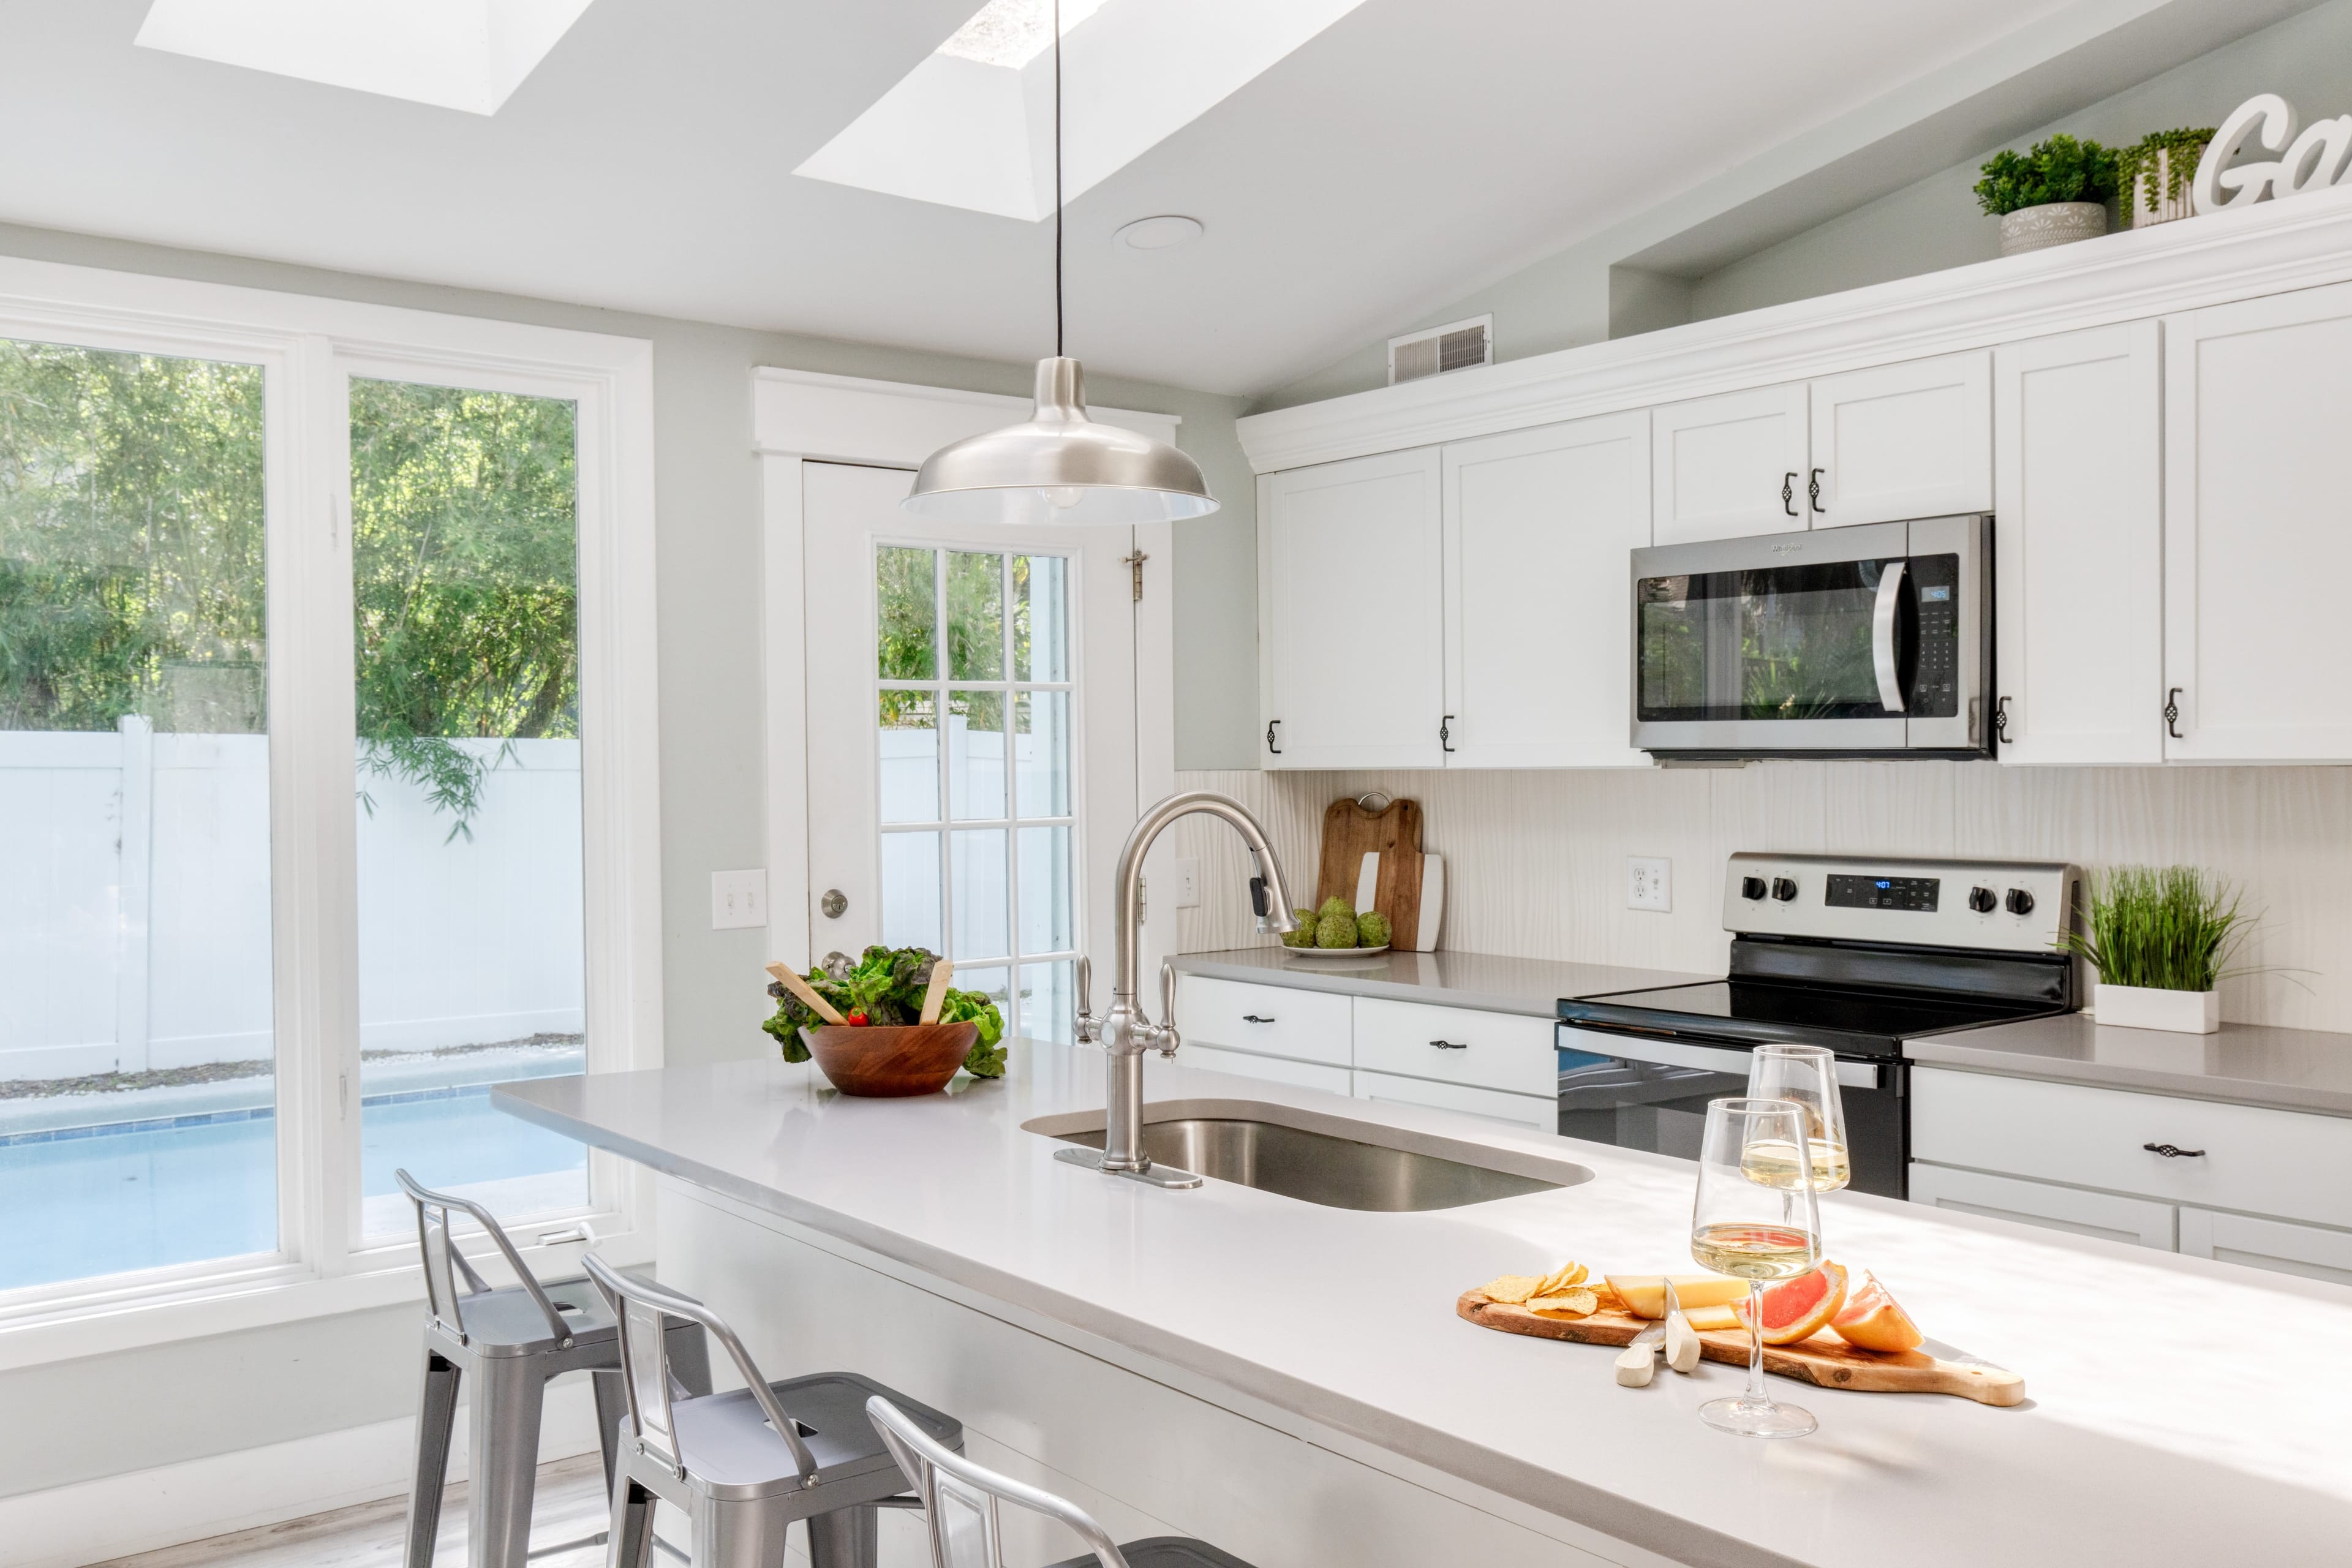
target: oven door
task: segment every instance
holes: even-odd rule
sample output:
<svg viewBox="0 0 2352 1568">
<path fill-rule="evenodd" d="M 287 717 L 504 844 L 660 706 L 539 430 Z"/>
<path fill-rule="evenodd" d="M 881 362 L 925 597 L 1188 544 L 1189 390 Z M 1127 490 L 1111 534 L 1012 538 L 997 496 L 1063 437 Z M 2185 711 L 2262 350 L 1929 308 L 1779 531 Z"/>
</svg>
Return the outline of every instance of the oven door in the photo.
<svg viewBox="0 0 2352 1568">
<path fill-rule="evenodd" d="M 1971 515 L 1640 550 L 1633 552 L 1633 744 L 1660 753 L 1706 756 L 1915 751 L 1975 754 L 1987 749 L 1981 710 L 1990 646 L 1986 569 L 1990 520 Z"/>
<path fill-rule="evenodd" d="M 1750 1047 L 1614 1033 L 1560 1024 L 1558 1027 L 1558 1131 L 1562 1136 L 1692 1160 L 1698 1158 L 1707 1104 L 1714 1099 L 1742 1097 L 1747 1091 Z M 1840 1098 L 1845 1113 L 1854 1189 L 1898 1198 L 1907 1195 L 1907 1119 L 1901 1063 L 1839 1060 Z"/>
</svg>

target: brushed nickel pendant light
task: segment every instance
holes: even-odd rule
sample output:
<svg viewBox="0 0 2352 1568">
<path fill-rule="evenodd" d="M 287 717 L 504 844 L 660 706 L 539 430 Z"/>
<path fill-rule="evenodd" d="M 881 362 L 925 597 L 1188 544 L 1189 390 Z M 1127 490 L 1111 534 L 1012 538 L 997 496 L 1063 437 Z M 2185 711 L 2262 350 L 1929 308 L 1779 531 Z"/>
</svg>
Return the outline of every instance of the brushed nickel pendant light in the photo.
<svg viewBox="0 0 2352 1568">
<path fill-rule="evenodd" d="M 1032 416 L 1025 422 L 950 444 L 925 460 L 902 507 L 919 516 L 951 523 L 1128 525 L 1196 518 L 1218 510 L 1196 461 L 1174 447 L 1087 417 L 1081 363 L 1064 355 L 1061 31 L 1058 0 L 1053 5 L 1056 353 L 1037 363 Z"/>
</svg>

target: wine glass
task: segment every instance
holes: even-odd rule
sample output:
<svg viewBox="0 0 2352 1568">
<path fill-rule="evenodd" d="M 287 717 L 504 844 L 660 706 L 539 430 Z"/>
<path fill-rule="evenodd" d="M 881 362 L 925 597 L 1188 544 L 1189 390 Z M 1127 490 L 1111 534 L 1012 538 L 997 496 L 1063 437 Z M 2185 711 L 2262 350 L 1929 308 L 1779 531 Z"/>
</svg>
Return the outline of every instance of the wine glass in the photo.
<svg viewBox="0 0 2352 1568">
<path fill-rule="evenodd" d="M 1713 1271 L 1748 1279 L 1751 1353 L 1747 1388 L 1740 1396 L 1710 1401 L 1699 1412 L 1710 1426 L 1738 1435 L 1764 1437 L 1800 1436 L 1816 1430 L 1815 1418 L 1801 1408 L 1773 1404 L 1763 1384 L 1762 1284 L 1800 1276 L 1817 1266 L 1821 1254 L 1816 1194 L 1812 1185 L 1794 1174 L 1811 1167 L 1806 1109 L 1787 1100 L 1721 1099 L 1707 1104 L 1692 1224 L 1692 1257 Z M 1768 1182 L 1747 1173 L 1751 1159 L 1760 1153 Z"/>
<path fill-rule="evenodd" d="M 1751 1054 L 1748 1095 L 1750 1099 L 1791 1100 L 1804 1109 L 1811 1162 L 1811 1184 L 1815 1191 L 1832 1191 L 1847 1187 L 1851 1174 L 1849 1145 L 1833 1052 L 1824 1047 L 1790 1044 L 1770 1044 L 1759 1047 Z M 1756 1148 L 1749 1150 L 1747 1167 L 1751 1180 L 1763 1181 L 1774 1166 L 1783 1172 L 1782 1180 L 1793 1180 L 1800 1168 L 1792 1148 Z"/>
</svg>

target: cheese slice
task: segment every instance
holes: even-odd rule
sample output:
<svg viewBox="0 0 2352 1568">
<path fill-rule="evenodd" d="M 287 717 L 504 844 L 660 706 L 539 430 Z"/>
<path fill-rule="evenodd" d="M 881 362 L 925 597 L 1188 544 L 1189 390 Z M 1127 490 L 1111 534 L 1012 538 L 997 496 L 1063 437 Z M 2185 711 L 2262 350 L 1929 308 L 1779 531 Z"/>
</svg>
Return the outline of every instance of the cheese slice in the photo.
<svg viewBox="0 0 2352 1568">
<path fill-rule="evenodd" d="M 1702 1331 L 1738 1330 L 1743 1326 L 1736 1308 L 1729 1304 L 1686 1309 L 1684 1315 L 1692 1329 Z"/>
<path fill-rule="evenodd" d="M 1679 1304 L 1687 1316 L 1693 1309 L 1723 1306 L 1747 1296 L 1747 1282 L 1727 1276 L 1707 1274 L 1673 1277 Z M 1664 1318 L 1665 1276 L 1606 1276 L 1604 1280 L 1634 1316 L 1654 1321 Z"/>
</svg>

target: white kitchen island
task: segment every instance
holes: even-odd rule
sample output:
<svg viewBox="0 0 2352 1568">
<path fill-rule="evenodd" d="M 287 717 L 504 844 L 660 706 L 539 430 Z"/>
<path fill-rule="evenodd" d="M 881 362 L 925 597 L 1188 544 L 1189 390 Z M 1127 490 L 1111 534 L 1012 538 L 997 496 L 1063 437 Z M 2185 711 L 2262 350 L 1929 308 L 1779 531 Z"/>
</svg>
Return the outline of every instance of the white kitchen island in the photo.
<svg viewBox="0 0 2352 1568">
<path fill-rule="evenodd" d="M 835 1364 L 866 1373 L 961 1416 L 975 1457 L 1072 1495 L 1123 1538 L 1177 1530 L 1209 1539 L 1263 1567 L 1481 1563 L 1929 1565 L 2201 1563 L 2342 1563 L 2352 1552 L 2351 1289 L 1841 1193 L 1823 1205 L 1829 1256 L 1879 1274 L 1932 1337 L 2023 1373 L 2030 1402 L 2000 1410 L 1951 1397 L 1831 1392 L 1775 1379 L 1774 1389 L 1820 1417 L 1815 1436 L 1761 1443 L 1708 1430 L 1695 1411 L 1743 1375 L 1717 1364 L 1635 1391 L 1613 1384 L 1609 1350 L 1497 1334 L 1455 1317 L 1458 1293 L 1492 1277 L 1581 1258 L 1598 1273 L 1685 1270 L 1691 1165 L 1413 1107 L 1370 1103 L 1149 1060 L 1147 1100 L 1255 1100 L 1582 1164 L 1592 1180 L 1463 1208 L 1397 1215 L 1324 1207 L 1223 1182 L 1171 1193 L 1053 1161 L 1057 1143 L 1024 1121 L 1101 1106 L 1102 1058 L 1094 1049 L 1017 1043 L 1007 1079 L 915 1100 L 842 1098 L 814 1069 L 774 1061 L 525 1082 L 495 1092 L 501 1108 L 661 1172 L 662 1273 L 730 1315 L 774 1378 Z"/>
</svg>

